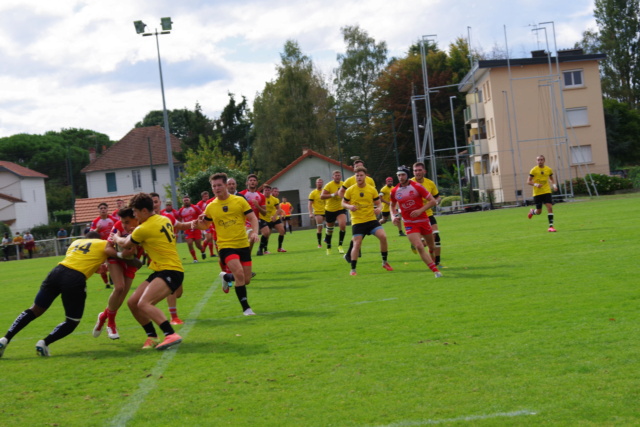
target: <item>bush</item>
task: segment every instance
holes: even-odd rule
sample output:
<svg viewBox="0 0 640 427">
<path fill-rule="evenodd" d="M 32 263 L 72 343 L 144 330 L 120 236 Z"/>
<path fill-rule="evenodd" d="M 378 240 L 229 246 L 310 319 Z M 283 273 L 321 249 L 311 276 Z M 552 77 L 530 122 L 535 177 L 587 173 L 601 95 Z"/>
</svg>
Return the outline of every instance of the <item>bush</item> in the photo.
<svg viewBox="0 0 640 427">
<path fill-rule="evenodd" d="M 575 178 L 571 180 L 573 190 L 575 195 L 588 195 L 589 192 L 585 183 L 588 183 L 592 192 L 591 181 L 592 179 L 598 194 L 610 194 L 618 190 L 630 189 L 633 188 L 633 183 L 630 179 L 600 174 L 587 174 L 585 178 Z M 565 185 L 569 186 L 569 181 L 566 181 Z"/>
<path fill-rule="evenodd" d="M 630 168 L 626 170 L 627 176 L 628 179 L 632 182 L 633 186 L 633 188 L 640 188 L 640 166 L 636 166 Z"/>
<path fill-rule="evenodd" d="M 74 211 L 72 210 L 59 210 L 53 212 L 53 216 L 56 223 L 68 224 L 71 223 L 73 217 Z"/>
<path fill-rule="evenodd" d="M 54 222 L 47 225 L 43 224 L 35 226 L 31 228 L 31 232 L 36 240 L 51 239 L 56 237 L 59 229 L 63 227 L 67 230 L 68 236 L 72 236 L 71 235 L 72 228 L 70 224 L 63 224 L 58 222 Z"/>
<path fill-rule="evenodd" d="M 459 201 L 461 200 L 460 196 L 448 196 L 443 198 L 442 199 L 440 205 L 442 207 L 448 207 L 452 206 L 452 202 L 455 201 Z"/>
<path fill-rule="evenodd" d="M 12 233 L 9 227 L 5 223 L 1 222 L 0 223 L 0 240 L 3 236 L 4 238 L 4 234 L 6 231 L 9 235 L 9 237 L 12 237 Z"/>
</svg>

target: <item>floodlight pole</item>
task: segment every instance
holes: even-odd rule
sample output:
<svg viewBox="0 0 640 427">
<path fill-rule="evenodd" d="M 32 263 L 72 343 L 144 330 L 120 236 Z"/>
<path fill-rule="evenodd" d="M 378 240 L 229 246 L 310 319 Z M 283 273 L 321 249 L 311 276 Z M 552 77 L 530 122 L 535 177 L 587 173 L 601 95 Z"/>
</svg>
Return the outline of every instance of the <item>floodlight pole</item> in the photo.
<svg viewBox="0 0 640 427">
<path fill-rule="evenodd" d="M 155 35 L 158 59 L 158 63 L 163 107 L 163 115 L 165 135 L 168 162 L 170 177 L 171 195 L 171 199 L 173 203 L 173 206 L 178 206 L 177 201 L 176 179 L 173 158 L 169 124 L 165 96 L 161 63 L 158 34 L 170 34 L 170 31 L 163 31 L 159 33 L 157 29 L 152 33 L 143 33 L 142 36 L 148 36 Z M 137 20 L 134 24 L 136 27 L 136 31 L 139 32 L 137 22 L 140 22 L 144 27 L 144 24 Z M 169 28 L 171 23 L 169 21 Z"/>
</svg>

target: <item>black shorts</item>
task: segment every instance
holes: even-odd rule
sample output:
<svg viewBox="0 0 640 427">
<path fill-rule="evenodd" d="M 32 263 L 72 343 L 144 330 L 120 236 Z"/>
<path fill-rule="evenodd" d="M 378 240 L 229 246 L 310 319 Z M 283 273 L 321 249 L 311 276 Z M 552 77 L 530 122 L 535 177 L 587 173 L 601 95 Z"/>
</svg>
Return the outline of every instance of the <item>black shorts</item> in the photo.
<svg viewBox="0 0 640 427">
<path fill-rule="evenodd" d="M 536 209 L 541 209 L 543 204 L 552 204 L 553 202 L 551 193 L 544 193 L 546 194 L 542 194 L 534 196 L 534 200 L 536 207 Z"/>
<path fill-rule="evenodd" d="M 437 223 L 436 219 L 434 215 L 432 215 L 428 217 L 429 219 L 430 224 L 433 225 L 437 225 Z"/>
<path fill-rule="evenodd" d="M 170 289 L 172 294 L 182 285 L 184 278 L 184 273 L 179 271 L 169 270 L 165 270 L 152 273 L 146 280 L 149 284 L 153 279 L 157 278 L 161 278 Z"/>
<path fill-rule="evenodd" d="M 260 219 L 259 218 L 258 224 L 259 222 L 259 230 L 260 230 L 265 227 L 270 227 L 269 224 L 270 223 L 264 220 Z"/>
<path fill-rule="evenodd" d="M 365 236 L 371 234 L 375 234 L 378 228 L 382 228 L 381 224 L 376 220 L 366 222 L 352 225 L 352 236 L 360 235 Z"/>
<path fill-rule="evenodd" d="M 39 291 L 35 298 L 34 303 L 41 308 L 48 309 L 57 296 L 61 295 L 66 317 L 79 321 L 82 318 L 85 306 L 86 296 L 86 278 L 84 274 L 62 265 L 57 265 L 48 275 L 42 283 Z"/>
<path fill-rule="evenodd" d="M 381 212 L 382 217 L 385 218 L 389 218 L 390 216 L 390 212 Z"/>
<path fill-rule="evenodd" d="M 285 221 L 290 221 L 291 217 L 292 216 L 286 216 L 282 219 Z"/>
<path fill-rule="evenodd" d="M 328 223 L 335 223 L 336 220 L 339 215 L 346 215 L 346 209 L 342 209 L 334 212 L 330 211 L 325 211 L 325 221 Z"/>
<path fill-rule="evenodd" d="M 243 248 L 226 248 L 218 250 L 220 259 L 227 265 L 227 259 L 231 256 L 240 260 L 241 264 L 245 265 L 252 262 L 250 247 L 245 247 Z"/>
<path fill-rule="evenodd" d="M 274 228 L 277 224 L 278 225 L 282 223 L 282 221 L 279 217 L 276 221 L 270 222 L 268 223 L 270 227 L 270 228 Z"/>
</svg>

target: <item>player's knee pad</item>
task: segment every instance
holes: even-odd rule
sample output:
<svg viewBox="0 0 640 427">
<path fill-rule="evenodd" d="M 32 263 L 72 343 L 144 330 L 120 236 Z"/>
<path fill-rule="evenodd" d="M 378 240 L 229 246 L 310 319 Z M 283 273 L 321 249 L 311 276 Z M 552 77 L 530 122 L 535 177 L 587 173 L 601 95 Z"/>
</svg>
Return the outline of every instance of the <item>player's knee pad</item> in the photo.
<svg viewBox="0 0 640 427">
<path fill-rule="evenodd" d="M 441 241 L 438 229 L 433 232 L 434 236 L 435 246 L 438 247 L 442 246 L 441 245 L 440 243 Z"/>
</svg>

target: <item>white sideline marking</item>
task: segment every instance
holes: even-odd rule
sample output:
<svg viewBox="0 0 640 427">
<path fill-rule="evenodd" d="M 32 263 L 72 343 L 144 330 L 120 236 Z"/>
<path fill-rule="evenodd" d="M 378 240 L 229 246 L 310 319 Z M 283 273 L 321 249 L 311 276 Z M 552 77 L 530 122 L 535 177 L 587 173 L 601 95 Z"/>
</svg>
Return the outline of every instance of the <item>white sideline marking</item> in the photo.
<svg viewBox="0 0 640 427">
<path fill-rule="evenodd" d="M 380 427 L 403 427 L 427 425 L 432 425 L 465 421 L 472 421 L 503 417 L 516 417 L 521 416 L 536 415 L 536 412 L 528 410 L 524 410 L 511 412 L 481 415 L 463 416 L 454 418 L 438 420 L 433 420 L 407 421 L 379 426 Z"/>
<path fill-rule="evenodd" d="M 140 382 L 138 390 L 128 398 L 118 415 L 108 423 L 112 426 L 125 426 L 136 414 L 140 406 L 144 401 L 148 393 L 156 387 L 157 381 L 163 374 L 166 369 L 179 350 L 180 344 L 176 348 L 172 349 L 164 350 L 161 357 L 147 378 L 145 378 Z M 187 319 L 197 319 L 218 285 L 217 279 L 205 293 L 189 315 Z M 190 331 L 197 321 L 193 320 L 187 320 L 181 329 L 180 334 L 183 338 L 187 337 Z"/>
</svg>

